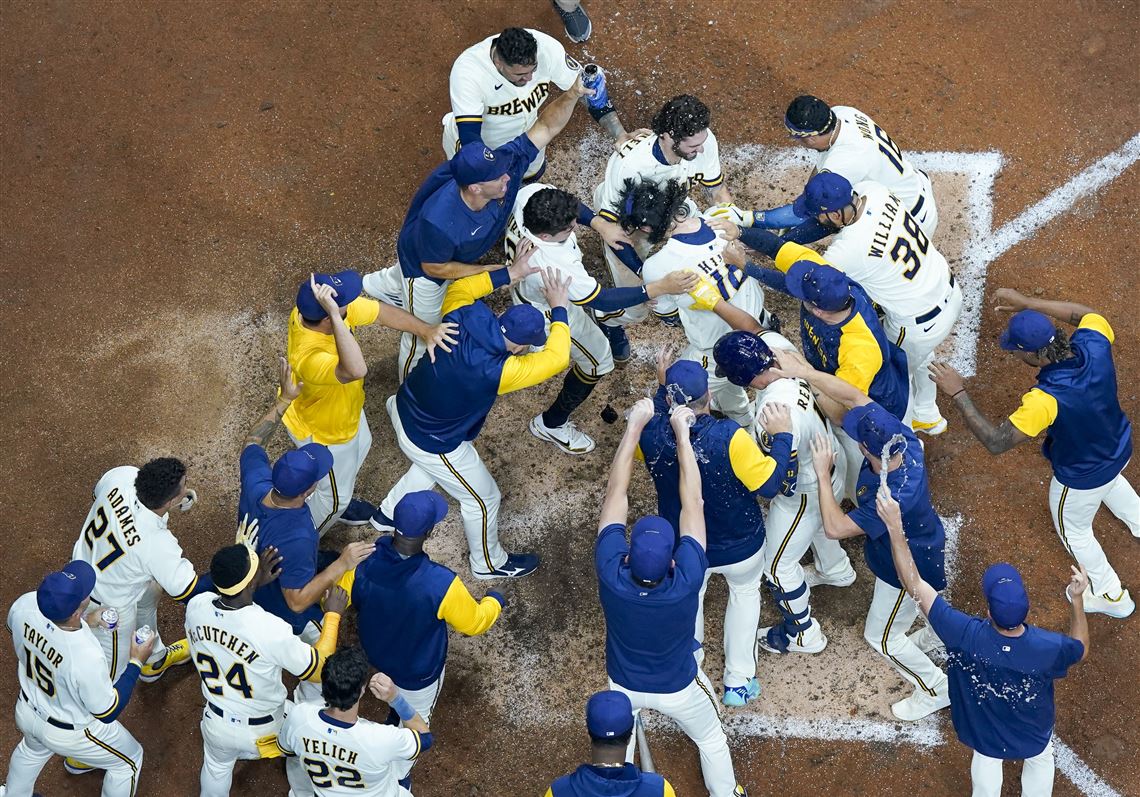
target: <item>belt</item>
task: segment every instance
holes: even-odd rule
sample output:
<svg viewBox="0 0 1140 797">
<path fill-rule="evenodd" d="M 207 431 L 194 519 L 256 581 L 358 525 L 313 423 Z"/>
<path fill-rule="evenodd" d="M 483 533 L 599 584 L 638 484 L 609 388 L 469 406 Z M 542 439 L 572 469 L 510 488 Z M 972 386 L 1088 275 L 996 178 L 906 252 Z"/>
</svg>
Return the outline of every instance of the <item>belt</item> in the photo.
<svg viewBox="0 0 1140 797">
<path fill-rule="evenodd" d="M 268 724 L 273 722 L 275 718 L 271 715 L 249 718 L 242 718 L 231 715 L 227 718 L 233 721 L 239 721 L 251 726 Z M 207 702 L 207 706 L 213 713 L 222 718 L 226 718 L 226 714 L 222 709 L 211 703 Z"/>
<path fill-rule="evenodd" d="M 915 323 L 921 325 L 937 317 L 942 312 L 942 307 L 939 305 L 926 313 L 915 318 Z M 951 273 L 949 283 L 952 290 L 955 287 L 956 281 L 953 273 Z"/>
<path fill-rule="evenodd" d="M 75 726 L 71 724 L 49 717 L 42 717 L 49 724 L 55 727 L 65 730 L 75 730 Z M 38 716 L 39 713 L 30 702 L 23 690 L 21 688 L 20 692 L 20 696 Z"/>
</svg>

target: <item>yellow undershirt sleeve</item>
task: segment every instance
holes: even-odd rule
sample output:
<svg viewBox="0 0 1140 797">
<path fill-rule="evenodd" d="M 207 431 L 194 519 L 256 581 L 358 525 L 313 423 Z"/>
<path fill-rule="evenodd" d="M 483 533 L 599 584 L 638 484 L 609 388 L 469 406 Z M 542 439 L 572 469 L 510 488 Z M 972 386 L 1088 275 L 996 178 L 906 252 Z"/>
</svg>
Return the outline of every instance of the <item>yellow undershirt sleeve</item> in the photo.
<svg viewBox="0 0 1140 797">
<path fill-rule="evenodd" d="M 503 366 L 498 393 L 502 395 L 536 385 L 554 376 L 569 366 L 570 356 L 570 335 L 568 326 L 562 322 L 553 322 L 544 349 L 538 352 L 508 357 Z"/>
<path fill-rule="evenodd" d="M 488 596 L 477 602 L 459 579 L 455 577 L 439 606 L 437 617 L 445 621 L 458 632 L 468 636 L 478 636 L 489 630 L 501 614 L 502 606 L 495 598 Z"/>
<path fill-rule="evenodd" d="M 883 365 L 882 351 L 863 318 L 857 314 L 842 328 L 838 357 L 838 367 L 834 375 L 865 393 L 869 394 L 871 384 Z"/>
<path fill-rule="evenodd" d="M 492 292 L 494 288 L 488 271 L 478 274 L 454 280 L 448 287 L 445 293 L 441 311 L 441 317 L 460 307 L 468 305 Z"/>
<path fill-rule="evenodd" d="M 821 264 L 827 264 L 826 260 L 815 251 L 794 242 L 788 242 L 783 245 L 778 252 L 775 261 L 776 268 L 785 274 L 793 263 L 802 260 L 807 260 Z"/>
<path fill-rule="evenodd" d="M 1080 329 L 1091 329 L 1104 335 L 1108 340 L 1110 344 L 1114 343 L 1114 333 L 1111 327 L 1105 318 L 1098 314 L 1090 313 L 1083 316 L 1078 327 Z"/>
<path fill-rule="evenodd" d="M 317 654 L 317 664 L 303 680 L 313 682 L 320 682 L 325 660 L 336 651 L 341 614 L 325 612 L 320 638 L 313 647 Z"/>
<path fill-rule="evenodd" d="M 770 478 L 776 467 L 776 461 L 762 451 L 749 433 L 742 428 L 736 431 L 730 441 L 729 448 L 729 458 L 734 474 L 749 491 L 756 491 Z"/>
<path fill-rule="evenodd" d="M 662 797 L 676 797 L 676 794 L 671 784 L 665 779 L 663 787 L 663 792 Z"/>
<path fill-rule="evenodd" d="M 1021 405 L 1009 418 L 1012 425 L 1030 438 L 1035 437 L 1048 428 L 1058 416 L 1058 404 L 1054 397 L 1038 388 L 1034 388 L 1022 397 Z"/>
<path fill-rule="evenodd" d="M 342 575 L 335 584 L 341 587 L 348 593 L 349 599 L 348 606 L 352 605 L 351 599 L 355 576 L 355 567 Z"/>
</svg>

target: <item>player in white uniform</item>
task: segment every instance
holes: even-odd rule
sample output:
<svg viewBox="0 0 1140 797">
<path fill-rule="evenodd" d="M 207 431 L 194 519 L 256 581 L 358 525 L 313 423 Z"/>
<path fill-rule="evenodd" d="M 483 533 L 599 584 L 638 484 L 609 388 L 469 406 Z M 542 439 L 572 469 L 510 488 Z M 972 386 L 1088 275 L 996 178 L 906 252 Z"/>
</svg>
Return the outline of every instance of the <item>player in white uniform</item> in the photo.
<svg viewBox="0 0 1140 797">
<path fill-rule="evenodd" d="M 594 319 L 594 313 L 617 310 L 668 294 L 682 294 L 695 287 L 697 276 L 685 271 L 676 271 L 655 282 L 637 287 L 603 289 L 584 267 L 575 232 L 582 205 L 571 193 L 536 182 L 520 190 L 507 228 L 505 245 L 508 260 L 513 260 L 520 241 L 525 239 L 534 247 L 529 264 L 543 270 L 553 268 L 570 279 L 568 315 L 571 340 L 571 366 L 560 392 L 550 407 L 531 421 L 529 428 L 536 437 L 552 442 L 568 454 L 584 454 L 594 449 L 595 441 L 569 420 L 570 414 L 584 402 L 600 379 L 614 369 L 614 363 L 609 343 Z M 550 311 L 544 291 L 541 273 L 533 273 L 516 283 L 512 290 L 513 302 L 533 305 L 545 314 L 549 333 Z"/>
<path fill-rule="evenodd" d="M 531 128 L 537 119 L 539 109 L 549 96 L 551 81 L 564 91 L 570 88 L 577 79 L 581 66 L 556 39 L 538 30 L 513 27 L 487 38 L 463 51 L 452 65 L 449 81 L 451 111 L 443 117 L 443 148 L 446 158 L 451 159 L 465 143 L 479 139 L 493 151 Z M 590 108 L 591 114 L 614 139 L 620 139 L 626 133 L 613 107 L 607 103 L 602 108 Z M 526 169 L 525 180 L 537 180 L 546 167 L 544 147 Z"/>
<path fill-rule="evenodd" d="M 167 668 L 187 661 L 187 649 L 182 645 L 165 646 L 157 634 L 157 602 L 162 591 L 183 603 L 202 589 L 193 564 L 184 558 L 178 541 L 168 528 L 169 511 L 176 506 L 187 508 L 193 503 L 193 493 L 186 488 L 186 467 L 175 458 L 157 458 L 140 467 L 120 466 L 105 473 L 94 488 L 94 500 L 71 556 L 92 565 L 99 575 L 91 600 L 98 608 L 114 608 L 119 614 L 118 628 L 111 630 L 101 626 L 92 630 L 102 646 L 112 681 L 120 677 L 127 666 L 129 649 L 134 630 L 145 625 L 156 631 L 154 650 L 142 673 L 144 682 L 156 680 Z"/>
<path fill-rule="evenodd" d="M 795 350 L 792 344 L 779 334 L 767 331 L 757 334 L 737 330 L 723 337 L 713 349 L 718 372 L 734 384 L 757 388 L 752 433 L 764 451 L 770 450 L 770 435 L 761 422 L 763 407 L 783 404 L 791 409 L 792 451 L 800 463 L 793 496 L 777 493 L 770 501 L 766 522 L 767 533 L 764 551 L 764 577 L 785 621 L 780 625 L 761 629 L 758 635 L 758 648 L 775 653 L 793 652 L 818 653 L 828 644 L 818 621 L 812 616 L 809 603 L 810 593 L 800 561 L 810 546 L 813 550 L 818 571 L 839 582 L 855 573 L 841 544 L 825 537 L 818 496 L 819 484 L 811 460 L 811 442 L 818 433 L 834 441 L 831 425 L 817 407 L 810 388 L 804 380 L 785 378 L 778 373 L 772 349 Z M 836 497 L 843 494 L 846 463 L 840 457 L 833 472 L 831 488 Z"/>
<path fill-rule="evenodd" d="M 645 262 L 641 275 L 647 282 L 659 279 L 677 269 L 686 269 L 708 279 L 725 301 L 757 319 L 763 316 L 764 296 L 760 283 L 743 273 L 743 258 L 738 265 L 726 261 L 724 254 L 726 240 L 718 235 L 698 216 L 685 217 L 689 209 L 684 186 L 672 180 L 661 187 L 651 182 L 631 184 L 620 199 L 623 209 L 619 220 L 624 229 L 644 232 L 652 243 L 667 237 L 665 244 Z M 717 375 L 713 353 L 714 344 L 732 328 L 716 315 L 696 308 L 692 297 L 687 294 L 676 298 L 676 306 L 689 344 L 680 358 L 699 362 L 709 373 L 709 388 L 715 407 L 746 429 L 752 424 L 752 416 L 748 396 L 744 389 Z"/>
<path fill-rule="evenodd" d="M 90 596 L 96 581 L 96 572 L 88 563 L 74 560 L 61 570 L 45 577 L 36 591 L 25 593 L 14 602 L 7 615 L 7 624 L 12 635 L 18 667 L 19 695 L 15 713 L 16 724 L 24 737 L 12 753 L 5 786 L 0 786 L 0 797 L 31 797 L 38 776 L 53 754 L 84 763 L 87 769 L 106 769 L 101 797 L 134 797 L 144 754 L 141 745 L 116 719 L 127 705 L 143 664 L 153 648 L 153 637 L 141 645 L 132 643 L 129 650 L 130 661 L 119 680 L 112 685 L 104 666 L 92 666 L 103 659 L 99 642 L 91 632 L 102 610 L 97 607 L 86 616 L 91 604 Z"/>
<path fill-rule="evenodd" d="M 621 203 L 628 181 L 649 182 L 662 187 L 671 180 L 677 180 L 687 191 L 697 183 L 708 190 L 716 203 L 731 203 L 732 196 L 724 182 L 717 140 L 709 128 L 710 111 L 700 100 L 690 95 L 679 95 L 666 103 L 652 120 L 652 131 L 635 134 L 609 158 L 604 178 L 593 193 L 593 207 L 605 220 L 617 222 L 623 210 Z M 637 287 L 642 281 L 635 270 L 640 268 L 641 260 L 649 254 L 651 244 L 644 235 L 634 234 L 632 247 L 626 246 L 619 252 L 607 246 L 603 250 L 615 287 Z M 648 312 L 644 303 L 602 315 L 601 319 L 618 362 L 629 358 L 629 344 L 623 327 L 646 320 Z M 663 317 L 670 317 L 676 312 L 672 302 L 658 301 L 654 312 Z M 692 204 L 691 209 L 696 216 L 697 207 Z"/>
<path fill-rule="evenodd" d="M 279 747 L 288 757 L 286 769 L 290 785 L 289 797 L 351 797 L 411 797 L 411 791 L 398 781 L 398 771 L 432 746 L 432 737 L 427 724 L 407 703 L 389 677 L 382 672 L 369 677 L 370 667 L 367 657 L 359 647 L 341 649 L 328 658 L 323 668 L 321 686 L 323 703 L 304 703 L 291 708 L 278 736 Z M 409 714 L 402 727 L 378 723 L 359 717 L 359 705 L 366 687 L 379 699 L 391 704 L 396 711 Z"/>
<path fill-rule="evenodd" d="M 962 312 L 963 296 L 948 263 L 918 222 L 905 208 L 907 203 L 880 183 L 869 181 L 852 184 L 839 174 L 819 174 L 809 180 L 802 198 L 807 204 L 809 213 L 817 208 L 811 205 L 814 196 L 850 197 L 850 203 L 838 210 L 817 215 L 819 220 L 839 229 L 823 257 L 861 285 L 885 313 L 883 326 L 887 337 L 906 352 L 910 386 L 910 420 L 913 429 L 931 435 L 942 434 L 947 424 L 936 405 L 937 389 L 928 371 L 937 347 L 947 338 Z"/>
<path fill-rule="evenodd" d="M 347 602 L 347 593 L 335 587 L 325 601 L 325 615 L 320 640 L 311 647 L 294 635 L 290 625 L 252 602 L 255 589 L 271 580 L 278 559 L 275 548 L 267 547 L 259 559 L 251 544 L 236 544 L 219 550 L 212 559 L 210 571 L 216 593 L 199 594 L 189 602 L 186 612 L 186 628 L 191 658 L 199 674 L 206 703 L 200 725 L 204 750 L 200 781 L 201 797 L 225 797 L 229 795 L 236 761 L 282 756 L 275 740 L 285 712 L 287 692 L 282 680 L 282 669 L 306 681 L 319 681 L 323 661 L 335 649 L 340 619 Z"/>
</svg>

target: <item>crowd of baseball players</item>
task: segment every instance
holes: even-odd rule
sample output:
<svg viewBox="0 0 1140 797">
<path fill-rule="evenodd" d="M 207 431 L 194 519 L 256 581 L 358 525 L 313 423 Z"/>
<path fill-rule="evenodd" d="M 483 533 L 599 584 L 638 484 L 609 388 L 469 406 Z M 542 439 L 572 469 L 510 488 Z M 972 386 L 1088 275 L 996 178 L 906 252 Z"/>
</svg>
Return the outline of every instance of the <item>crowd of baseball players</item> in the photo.
<svg viewBox="0 0 1140 797">
<path fill-rule="evenodd" d="M 596 442 L 571 419 L 598 383 L 628 359 L 640 324 L 669 324 L 683 331 L 684 347 L 657 353 L 658 392 L 628 407 L 598 523 L 595 557 L 609 687 L 585 703 L 590 762 L 549 785 L 552 797 L 673 795 L 669 781 L 635 766 L 635 717 L 646 708 L 670 717 L 698 747 L 705 787 L 712 797 L 742 797 L 761 775 L 735 770 L 721 715 L 759 698 L 766 656 L 809 656 L 825 649 L 829 619 L 812 611 L 813 590 L 849 587 L 857 576 L 841 539 L 860 537 L 874 586 L 864 639 L 914 690 L 890 710 L 909 723 L 949 707 L 958 739 L 973 750 L 973 795 L 999 795 L 1003 760 L 1024 760 L 1021 794 L 1039 797 L 1053 790 L 1053 682 L 1090 653 L 1086 613 L 1126 619 L 1135 606 L 1092 531 L 1101 504 L 1140 537 L 1140 498 L 1122 474 L 1131 454 L 1131 428 L 1117 400 L 1112 327 L 1093 307 L 996 290 L 998 309 L 1012 314 L 999 342 L 1012 358 L 1040 370 L 1018 408 L 995 424 L 972 403 L 962 376 L 935 356 L 962 313 L 962 291 L 938 247 L 938 211 L 932 182 L 868 114 L 806 95 L 793 98 L 782 122 L 793 142 L 818 154 L 816 165 L 793 204 L 764 210 L 740 209 L 729 190 L 706 105 L 690 94 L 664 99 L 649 128 L 627 132 L 608 96 L 603 72 L 585 72 L 556 39 L 536 30 L 509 28 L 466 49 L 453 64 L 442 142 L 448 157 L 412 195 L 397 241 L 398 265 L 371 273 L 312 274 L 298 285 L 276 397 L 243 442 L 236 540 L 216 552 L 204 573 L 187 560 L 167 523 L 196 500 L 185 465 L 174 457 L 110 469 L 98 482 L 69 563 L 16 600 L 6 615 L 20 672 L 15 721 L 22 733 L 0 795 L 30 797 L 42 768 L 57 754 L 72 777 L 102 771 L 104 797 L 136 794 L 144 747 L 118 720 L 137 686 L 190 661 L 202 681 L 202 796 L 228 795 L 236 760 L 283 757 L 291 795 L 411 795 L 413 765 L 433 744 L 430 722 L 443 688 L 449 631 L 483 635 L 508 607 L 499 591 L 473 598 L 468 580 L 428 557 L 423 544 L 457 501 L 475 580 L 521 579 L 540 566 L 536 553 L 506 550 L 497 533 L 501 492 L 474 441 L 497 398 L 565 374 L 554 402 L 528 424 L 531 434 L 568 455 L 587 455 Z M 987 617 L 965 615 L 945 602 L 944 527 L 931 501 L 923 443 L 961 419 L 993 455 L 1040 436 L 1053 474 L 1047 498 L 1060 542 L 1076 562 L 1064 591 L 1073 607 L 1067 635 L 1027 625 L 1028 597 L 1015 565 L 994 563 L 982 578 Z M 385 404 L 408 469 L 377 507 L 352 496 L 372 438 L 363 400 L 368 361 L 356 333 L 373 324 L 401 331 L 398 390 Z M 615 141 L 601 185 L 586 199 L 542 181 L 546 148 L 582 106 Z M 728 582 L 720 688 L 704 672 L 703 596 L 713 572 Z M 627 493 L 633 470 L 645 467 L 657 491 L 658 513 L 630 521 Z M 163 594 L 185 605 L 185 638 L 168 644 L 157 634 L 157 604 Z M 337 523 L 376 527 L 378 538 L 327 551 L 320 538 Z M 587 227 L 600 236 L 609 285 L 587 270 L 576 236 Z M 766 290 L 788 294 L 802 304 L 785 333 L 765 305 Z M 580 4 L 556 2 L 573 41 L 591 35 Z M 360 646 L 336 648 L 341 617 L 355 611 Z M 293 445 L 274 462 L 265 448 L 281 424 Z M 498 290 L 510 291 L 510 308 L 497 315 L 481 299 Z M 759 628 L 765 591 L 778 612 L 778 624 Z M 945 648 L 946 670 L 929 656 Z"/>
</svg>

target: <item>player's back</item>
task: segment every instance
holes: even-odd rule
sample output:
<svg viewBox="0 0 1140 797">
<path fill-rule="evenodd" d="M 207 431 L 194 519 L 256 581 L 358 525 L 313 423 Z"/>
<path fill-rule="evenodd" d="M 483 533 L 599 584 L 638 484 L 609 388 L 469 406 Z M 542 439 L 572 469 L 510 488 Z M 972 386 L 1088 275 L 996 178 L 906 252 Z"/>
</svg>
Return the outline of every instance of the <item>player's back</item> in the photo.
<svg viewBox="0 0 1140 797">
<path fill-rule="evenodd" d="M 610 156 L 602 183 L 594 191 L 594 209 L 600 213 L 605 211 L 616 220 L 618 201 L 627 179 L 652 182 L 663 187 L 669 180 L 676 179 L 687 189 L 697 182 L 719 180 L 721 172 L 718 143 L 710 129 L 702 152 L 692 161 L 682 159 L 673 165 L 668 163 L 660 146 L 657 135 L 651 132 L 636 134 Z"/>
<path fill-rule="evenodd" d="M 283 668 L 300 677 L 306 677 L 317 666 L 318 656 L 315 650 L 295 637 L 289 624 L 254 603 L 234 610 L 224 607 L 225 598 L 213 593 L 202 593 L 191 600 L 186 608 L 185 624 L 193 662 L 201 678 L 203 694 L 207 702 L 236 717 L 258 717 L 272 714 L 282 706 L 286 696 L 281 674 Z"/>
<path fill-rule="evenodd" d="M 317 703 L 301 703 L 293 707 L 278 739 L 282 747 L 299 757 L 318 797 L 347 797 L 354 794 L 363 797 L 395 797 L 399 794 L 397 776 L 392 766 L 394 762 L 412 760 L 419 754 L 421 744 L 419 734 L 410 729 L 380 724 L 361 718 L 352 724 L 342 722 L 332 717 Z"/>
<path fill-rule="evenodd" d="M 8 611 L 7 622 L 12 633 L 17 662 L 21 697 L 29 703 L 37 715 L 81 728 L 93 722 L 93 712 L 108 712 L 115 707 L 115 694 L 107 675 L 107 663 L 99 643 L 86 625 L 71 631 L 65 630 L 49 620 L 38 610 L 36 592 L 29 592 L 19 597 Z"/>
<path fill-rule="evenodd" d="M 783 378 L 777 380 L 757 393 L 754 408 L 754 420 L 751 431 L 760 446 L 766 453 L 771 453 L 770 436 L 762 427 L 760 420 L 762 407 L 772 404 L 784 404 L 790 408 L 793 435 L 792 450 L 798 461 L 798 472 L 796 487 L 796 494 L 816 492 L 818 488 L 818 479 L 812 463 L 811 444 L 817 433 L 829 438 L 833 437 L 831 429 L 815 403 L 810 387 L 805 381 L 800 379 Z M 836 463 L 841 463 L 844 458 L 838 458 Z M 837 445 L 833 440 L 833 447 Z"/>
<path fill-rule="evenodd" d="M 902 200 L 907 210 L 913 207 L 922 192 L 922 182 L 917 171 L 891 137 L 866 114 L 852 107 L 835 105 L 832 110 L 841 123 L 841 129 L 831 147 L 820 154 L 817 164 L 817 171 L 830 171 L 846 177 L 852 184 L 865 180 L 873 180 L 886 186 Z"/>
<path fill-rule="evenodd" d="M 924 314 L 943 300 L 949 289 L 950 269 L 946 260 L 908 211 L 905 201 L 882 184 L 874 181 L 863 181 L 852 186 L 856 193 L 867 199 L 859 221 L 840 230 L 824 255 L 826 260 L 842 270 L 865 289 L 872 299 L 902 323 L 913 323 L 915 317 Z"/>
<path fill-rule="evenodd" d="M 538 191 L 554 188 L 546 184 L 534 183 L 521 189 L 517 195 L 513 212 L 508 222 L 505 239 L 505 247 L 508 258 L 512 258 L 520 241 L 524 236 L 534 244 L 535 251 L 531 258 L 531 265 L 540 269 L 554 268 L 572 279 L 568 298 L 575 303 L 583 303 L 595 297 L 600 289 L 598 281 L 587 273 L 582 261 L 582 256 L 575 231 L 563 242 L 543 241 L 524 227 L 523 214 L 527 203 Z M 542 271 L 523 277 L 515 288 L 520 298 L 529 303 L 544 307 L 548 306 L 543 290 Z"/>
</svg>

